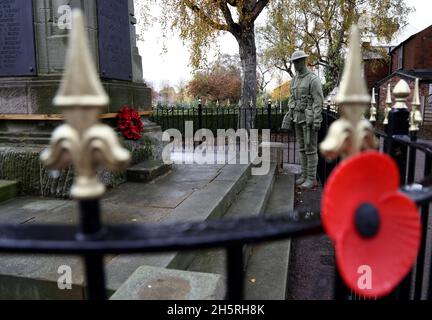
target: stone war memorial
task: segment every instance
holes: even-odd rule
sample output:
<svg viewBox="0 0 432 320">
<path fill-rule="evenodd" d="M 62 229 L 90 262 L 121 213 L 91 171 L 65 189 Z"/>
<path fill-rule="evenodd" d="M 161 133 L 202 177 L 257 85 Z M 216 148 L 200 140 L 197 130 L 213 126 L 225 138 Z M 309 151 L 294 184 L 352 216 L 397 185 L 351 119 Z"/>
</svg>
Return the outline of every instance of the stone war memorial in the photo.
<svg viewBox="0 0 432 320">
<path fill-rule="evenodd" d="M 0 147 L 0 179 L 20 181 L 21 192 L 27 194 L 64 197 L 68 195 L 72 177 L 68 170 L 63 170 L 55 181 L 39 164 L 38 157 L 43 145 L 47 144 L 53 129 L 61 123 L 60 110 L 51 103 L 59 87 L 64 68 L 70 30 L 72 28 L 71 9 L 78 8 L 84 11 L 85 19 L 85 29 L 89 39 L 90 51 L 105 90 L 109 94 L 110 103 L 105 107 L 100 117 L 107 123 L 115 125 L 115 119 L 120 108 L 127 106 L 135 108 L 145 121 L 144 138 L 139 142 L 129 144 L 129 148 L 133 151 L 135 163 L 152 158 L 157 158 L 161 150 L 157 150 L 160 137 L 160 129 L 147 120 L 151 109 L 151 91 L 143 82 L 143 73 L 140 55 L 136 46 L 135 20 L 133 1 L 117 1 L 113 0 L 93 1 L 80 1 L 9 0 L 1 2 L 0 37 L 0 142 L 6 144 Z M 125 174 L 114 175 L 107 172 L 100 172 L 108 186 L 115 186 L 125 180 Z"/>
</svg>

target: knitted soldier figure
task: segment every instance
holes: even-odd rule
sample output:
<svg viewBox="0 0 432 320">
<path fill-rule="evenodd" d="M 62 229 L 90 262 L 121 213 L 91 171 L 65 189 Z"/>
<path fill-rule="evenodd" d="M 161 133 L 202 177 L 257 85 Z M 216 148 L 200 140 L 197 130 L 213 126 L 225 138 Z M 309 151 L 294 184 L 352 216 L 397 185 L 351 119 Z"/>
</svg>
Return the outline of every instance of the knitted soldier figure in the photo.
<svg viewBox="0 0 432 320">
<path fill-rule="evenodd" d="M 282 128 L 291 130 L 293 123 L 295 131 L 301 157 L 300 156 L 302 171 L 300 178 L 296 180 L 296 185 L 303 189 L 312 189 L 317 185 L 316 174 L 317 176 L 318 154 L 318 132 L 321 126 L 322 120 L 322 109 L 324 100 L 321 83 L 319 78 L 307 68 L 306 62 L 307 54 L 302 51 L 297 51 L 292 54 L 291 60 L 294 64 L 296 74 L 291 82 L 291 93 L 289 103 L 289 110 L 283 119 Z"/>
</svg>

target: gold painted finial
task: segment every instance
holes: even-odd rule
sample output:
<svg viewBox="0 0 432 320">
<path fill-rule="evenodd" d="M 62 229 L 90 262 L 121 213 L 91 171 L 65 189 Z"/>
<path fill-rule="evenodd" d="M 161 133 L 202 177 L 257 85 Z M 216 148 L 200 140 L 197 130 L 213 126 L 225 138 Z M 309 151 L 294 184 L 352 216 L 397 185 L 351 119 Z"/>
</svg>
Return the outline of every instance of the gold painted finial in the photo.
<svg viewBox="0 0 432 320">
<path fill-rule="evenodd" d="M 409 86 L 407 82 L 405 80 L 401 79 L 397 84 L 394 89 L 393 91 L 393 95 L 395 96 L 396 103 L 393 107 L 393 108 L 398 109 L 408 109 L 407 104 L 407 100 L 409 96 L 411 91 Z"/>
<path fill-rule="evenodd" d="M 388 125 L 389 123 L 389 116 L 393 103 L 391 95 L 391 85 L 389 82 L 387 89 L 386 103 L 385 101 L 386 106 L 384 112 L 384 119 L 383 123 L 384 125 Z"/>
<path fill-rule="evenodd" d="M 419 128 L 423 120 L 421 113 L 419 109 L 421 104 L 420 100 L 419 83 L 419 79 L 417 78 L 415 82 L 414 97 L 413 95 L 412 108 L 410 114 L 410 124 L 409 131 L 414 132 L 419 131 Z"/>
<path fill-rule="evenodd" d="M 349 52 L 346 59 L 345 66 L 339 90 L 336 99 L 336 103 L 342 106 L 343 105 L 356 104 L 354 105 L 364 104 L 368 105 L 371 99 L 368 93 L 366 83 L 363 74 L 362 57 L 360 41 L 360 36 L 358 27 L 354 25 L 351 29 L 350 44 Z"/>
<path fill-rule="evenodd" d="M 356 154 L 364 150 L 375 149 L 377 145 L 373 127 L 369 121 L 365 120 L 363 114 L 367 109 L 370 102 L 371 98 L 367 92 L 367 86 L 363 75 L 362 60 L 359 31 L 357 26 L 353 26 L 351 32 L 350 43 L 344 71 L 338 94 L 336 98 L 336 102 L 339 106 L 341 118 L 333 123 L 330 128 L 327 136 L 320 146 L 321 153 L 329 160 L 333 160 L 339 156 L 345 158 Z"/>
<path fill-rule="evenodd" d="M 370 116 L 369 120 L 372 124 L 373 123 L 377 121 L 376 117 L 377 113 L 375 93 L 375 88 L 372 88 L 372 96 L 370 112 Z"/>
<path fill-rule="evenodd" d="M 91 57 L 88 40 L 85 29 L 83 15 L 80 10 L 73 10 L 73 27 L 69 39 L 69 48 L 67 53 L 65 69 L 62 82 L 58 92 L 54 99 L 53 104 L 60 107 L 81 106 L 85 107 L 94 106 L 103 107 L 109 105 L 109 98 L 105 92 L 101 83 L 95 66 Z"/>
<path fill-rule="evenodd" d="M 52 135 L 50 147 L 42 152 L 41 161 L 48 168 L 54 170 L 61 170 L 73 164 L 75 171 L 75 177 L 71 192 L 72 197 L 79 199 L 94 199 L 102 196 L 105 191 L 105 186 L 97 179 L 96 169 L 100 164 L 111 170 L 119 170 L 126 169 L 130 161 L 130 153 L 120 145 L 116 134 L 111 127 L 98 123 L 98 116 L 105 106 L 109 104 L 109 99 L 103 88 L 90 55 L 87 36 L 84 27 L 83 14 L 78 10 L 73 11 L 73 28 L 70 38 L 65 71 L 61 86 L 54 100 L 54 104 L 62 109 L 66 123 L 55 130 Z"/>
</svg>

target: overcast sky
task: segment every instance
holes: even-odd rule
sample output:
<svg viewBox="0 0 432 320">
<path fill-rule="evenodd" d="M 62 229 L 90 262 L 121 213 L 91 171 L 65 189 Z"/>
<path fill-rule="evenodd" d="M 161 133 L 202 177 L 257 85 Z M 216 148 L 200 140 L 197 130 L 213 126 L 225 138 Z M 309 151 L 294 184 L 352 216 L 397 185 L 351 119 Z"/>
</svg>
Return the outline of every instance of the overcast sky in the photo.
<svg viewBox="0 0 432 320">
<path fill-rule="evenodd" d="M 187 46 L 179 39 L 178 35 L 174 35 L 164 40 L 162 39 L 161 28 L 158 23 L 154 23 L 152 27 L 147 30 L 144 35 L 144 41 L 139 41 L 138 45 L 143 62 L 144 77 L 146 81 L 153 83 L 157 90 L 161 85 L 168 83 L 174 86 L 191 78 L 191 69 L 189 66 L 189 54 Z M 432 0 L 406 0 L 409 5 L 415 7 L 416 11 L 410 15 L 409 20 L 410 26 L 409 33 L 414 33 L 423 29 L 432 24 Z M 221 53 L 238 54 L 238 46 L 235 40 L 229 33 L 220 38 L 219 44 Z M 264 23 L 263 15 L 258 21 L 258 23 Z M 166 53 L 163 49 L 166 43 Z M 157 12 L 159 8 L 152 8 Z M 273 82 L 273 88 L 277 82 Z M 409 34 L 403 36 L 409 36 Z"/>
</svg>

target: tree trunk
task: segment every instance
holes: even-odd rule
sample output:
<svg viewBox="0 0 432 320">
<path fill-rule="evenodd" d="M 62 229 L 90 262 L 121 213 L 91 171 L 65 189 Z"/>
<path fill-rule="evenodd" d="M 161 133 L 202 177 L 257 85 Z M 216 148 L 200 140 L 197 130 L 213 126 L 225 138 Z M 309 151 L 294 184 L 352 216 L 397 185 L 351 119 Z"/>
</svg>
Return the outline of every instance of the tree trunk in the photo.
<svg viewBox="0 0 432 320">
<path fill-rule="evenodd" d="M 242 32 L 240 36 L 237 39 L 239 46 L 240 60 L 241 58 L 242 77 L 241 96 L 240 103 L 239 124 L 239 128 L 244 128 L 248 130 L 254 128 L 254 124 L 256 112 L 257 80 L 257 57 L 255 39 L 254 27 L 253 25 Z"/>
</svg>

